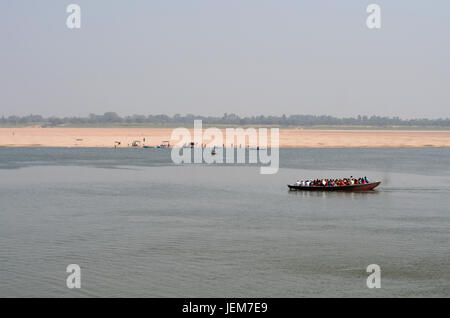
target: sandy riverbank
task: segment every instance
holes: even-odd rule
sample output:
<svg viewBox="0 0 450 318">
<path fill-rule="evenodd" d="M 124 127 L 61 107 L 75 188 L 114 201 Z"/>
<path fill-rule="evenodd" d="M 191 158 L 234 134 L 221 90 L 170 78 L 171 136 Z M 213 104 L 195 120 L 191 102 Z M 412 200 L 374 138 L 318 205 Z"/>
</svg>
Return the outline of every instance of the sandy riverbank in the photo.
<svg viewBox="0 0 450 318">
<path fill-rule="evenodd" d="M 0 147 L 114 147 L 115 141 L 121 141 L 121 147 L 130 147 L 133 141 L 138 140 L 142 143 L 145 137 L 145 144 L 151 146 L 158 145 L 168 139 L 173 145 L 177 141 L 169 139 L 173 129 L 169 128 L 39 128 L 35 128 L 0 128 Z M 450 147 L 450 131 L 419 131 L 387 130 L 313 130 L 291 129 L 280 129 L 280 147 L 285 148 L 376 148 L 388 147 L 397 148 L 422 147 Z"/>
</svg>

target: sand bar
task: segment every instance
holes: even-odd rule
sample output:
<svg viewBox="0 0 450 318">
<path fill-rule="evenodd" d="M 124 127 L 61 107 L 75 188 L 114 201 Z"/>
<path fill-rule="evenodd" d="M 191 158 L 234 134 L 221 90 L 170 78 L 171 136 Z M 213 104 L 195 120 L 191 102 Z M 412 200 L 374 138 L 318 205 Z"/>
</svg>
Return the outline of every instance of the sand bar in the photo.
<svg viewBox="0 0 450 318">
<path fill-rule="evenodd" d="M 164 141 L 169 140 L 173 145 L 178 140 L 171 140 L 172 128 L 44 128 L 34 127 L 32 128 L 0 128 L 0 147 L 102 147 L 113 148 L 116 141 L 120 141 L 120 147 L 128 147 L 136 140 L 148 146 L 160 145 Z M 400 148 L 423 147 L 450 147 L 450 131 L 416 131 L 394 130 L 317 130 L 295 129 L 280 129 L 280 148 Z"/>
</svg>

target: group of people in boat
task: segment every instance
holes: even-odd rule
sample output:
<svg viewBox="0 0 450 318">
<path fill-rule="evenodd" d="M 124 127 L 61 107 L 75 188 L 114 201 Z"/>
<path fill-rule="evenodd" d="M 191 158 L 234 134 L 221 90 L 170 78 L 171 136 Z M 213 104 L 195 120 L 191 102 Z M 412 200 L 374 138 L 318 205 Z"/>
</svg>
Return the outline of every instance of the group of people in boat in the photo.
<svg viewBox="0 0 450 318">
<path fill-rule="evenodd" d="M 333 179 L 320 179 L 310 180 L 312 179 L 306 180 L 298 180 L 295 184 L 296 186 L 309 187 L 316 187 L 320 186 L 323 187 L 346 186 L 351 185 L 366 184 L 370 183 L 366 177 L 353 178 L 353 176 L 349 177 L 351 178 Z"/>
</svg>

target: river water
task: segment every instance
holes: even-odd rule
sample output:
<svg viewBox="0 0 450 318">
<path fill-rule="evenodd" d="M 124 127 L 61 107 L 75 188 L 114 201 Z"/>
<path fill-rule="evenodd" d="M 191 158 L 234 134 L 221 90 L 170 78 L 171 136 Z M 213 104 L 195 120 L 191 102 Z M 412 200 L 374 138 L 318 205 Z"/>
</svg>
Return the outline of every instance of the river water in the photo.
<svg viewBox="0 0 450 318">
<path fill-rule="evenodd" d="M 388 296 L 419 297 L 450 297 L 450 149 L 280 149 L 280 172 L 263 176 L 256 165 L 173 165 L 168 149 L 79 149 L 57 148 L 0 148 L 0 297 L 7 297 L 248 297 L 384 297 Z M 321 177 L 342 177 L 351 175 L 382 181 L 377 191 L 366 193 L 313 193 L 289 192 L 286 185 L 300 178 Z M 77 263 L 81 268 L 81 289 L 67 289 L 66 266 Z M 381 289 L 369 289 L 366 284 L 368 264 L 378 264 L 381 269 Z"/>
</svg>

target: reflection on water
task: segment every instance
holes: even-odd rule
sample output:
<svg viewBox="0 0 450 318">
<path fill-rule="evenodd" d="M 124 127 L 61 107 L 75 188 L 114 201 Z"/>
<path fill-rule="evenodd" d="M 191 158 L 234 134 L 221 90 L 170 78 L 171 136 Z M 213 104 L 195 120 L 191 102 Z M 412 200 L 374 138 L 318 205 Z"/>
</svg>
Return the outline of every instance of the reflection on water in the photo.
<svg viewBox="0 0 450 318">
<path fill-rule="evenodd" d="M 342 197 L 349 199 L 362 199 L 368 195 L 376 195 L 380 192 L 377 190 L 357 192 L 335 191 L 298 191 L 290 190 L 289 194 L 303 197 L 312 198 L 318 198 L 329 199 L 333 198 Z"/>
</svg>

